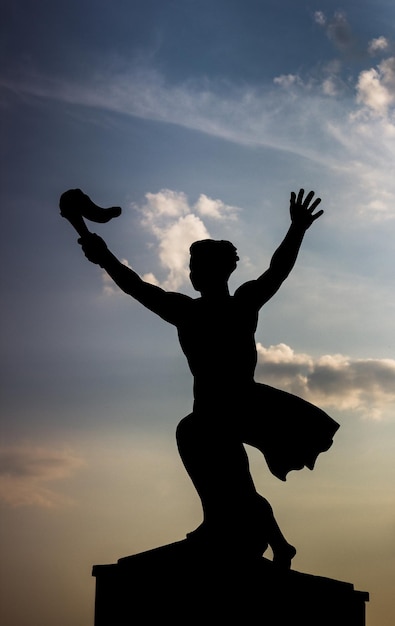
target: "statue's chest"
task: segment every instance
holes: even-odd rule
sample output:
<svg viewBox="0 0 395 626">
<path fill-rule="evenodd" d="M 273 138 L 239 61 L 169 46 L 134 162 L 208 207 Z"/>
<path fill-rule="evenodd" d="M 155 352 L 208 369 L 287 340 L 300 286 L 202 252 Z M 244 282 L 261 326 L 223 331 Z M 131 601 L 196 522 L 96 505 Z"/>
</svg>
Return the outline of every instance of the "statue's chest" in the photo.
<svg viewBox="0 0 395 626">
<path fill-rule="evenodd" d="M 189 347 L 199 350 L 207 346 L 222 346 L 228 343 L 235 343 L 243 342 L 250 338 L 255 332 L 257 321 L 257 316 L 247 311 L 235 301 L 231 300 L 225 304 L 221 303 L 209 306 L 202 302 L 197 301 L 195 306 L 188 316 L 188 319 L 183 320 L 178 329 L 180 341 L 184 351 L 188 352 Z"/>
</svg>

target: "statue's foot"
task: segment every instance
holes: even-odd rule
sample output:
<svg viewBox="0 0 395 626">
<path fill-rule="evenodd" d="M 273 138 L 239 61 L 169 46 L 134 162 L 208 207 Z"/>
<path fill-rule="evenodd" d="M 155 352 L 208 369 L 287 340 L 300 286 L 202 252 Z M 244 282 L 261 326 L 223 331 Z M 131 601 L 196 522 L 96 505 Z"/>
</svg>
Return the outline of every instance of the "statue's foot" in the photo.
<svg viewBox="0 0 395 626">
<path fill-rule="evenodd" d="M 286 543 L 280 548 L 278 548 L 274 551 L 273 549 L 273 564 L 282 569 L 290 569 L 292 560 L 296 554 L 296 548 L 290 544 Z"/>
</svg>

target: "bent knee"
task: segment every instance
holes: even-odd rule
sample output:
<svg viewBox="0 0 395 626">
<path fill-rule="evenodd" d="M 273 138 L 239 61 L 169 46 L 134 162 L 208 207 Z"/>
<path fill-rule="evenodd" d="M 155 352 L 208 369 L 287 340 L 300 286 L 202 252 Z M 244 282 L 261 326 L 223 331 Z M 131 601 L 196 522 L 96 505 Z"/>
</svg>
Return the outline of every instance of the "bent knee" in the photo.
<svg viewBox="0 0 395 626">
<path fill-rule="evenodd" d="M 193 445 L 197 447 L 200 447 L 216 440 L 215 433 L 211 424 L 205 420 L 202 420 L 201 416 L 195 413 L 191 413 L 182 419 L 177 426 L 176 431 L 176 439 L 179 447 Z"/>
<path fill-rule="evenodd" d="M 183 441 L 185 438 L 189 437 L 194 428 L 194 419 L 193 421 L 194 414 L 192 413 L 182 419 L 177 426 L 176 431 L 176 438 L 177 442 Z"/>
</svg>

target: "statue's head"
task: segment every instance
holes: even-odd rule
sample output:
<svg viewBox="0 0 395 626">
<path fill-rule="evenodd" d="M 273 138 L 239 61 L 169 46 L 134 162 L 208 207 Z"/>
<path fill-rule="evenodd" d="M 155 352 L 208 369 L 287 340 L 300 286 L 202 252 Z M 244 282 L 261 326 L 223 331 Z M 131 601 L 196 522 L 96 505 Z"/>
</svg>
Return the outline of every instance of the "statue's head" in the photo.
<svg viewBox="0 0 395 626">
<path fill-rule="evenodd" d="M 223 240 L 215 240 L 208 239 L 195 242 L 190 246 L 190 278 L 195 290 L 200 291 L 209 285 L 214 285 L 228 280 L 231 274 L 235 269 L 239 259 L 236 248 L 231 242 Z"/>
</svg>

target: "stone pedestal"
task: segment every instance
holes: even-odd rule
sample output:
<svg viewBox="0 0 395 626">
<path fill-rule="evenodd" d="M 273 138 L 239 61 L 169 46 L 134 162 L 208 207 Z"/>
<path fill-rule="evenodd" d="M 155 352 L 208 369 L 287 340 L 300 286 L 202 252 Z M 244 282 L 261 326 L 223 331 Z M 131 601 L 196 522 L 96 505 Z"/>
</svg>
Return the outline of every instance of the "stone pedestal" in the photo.
<svg viewBox="0 0 395 626">
<path fill-rule="evenodd" d="M 267 626 L 365 626 L 365 604 L 369 598 L 368 593 L 354 590 L 353 584 L 293 571 L 279 571 L 269 560 L 262 558 L 250 561 L 236 560 L 228 553 L 226 557 L 200 550 L 187 539 L 173 544 L 121 559 L 115 564 L 94 566 L 93 573 L 96 579 L 95 626 L 121 626 L 165 624 L 190 626 L 196 624 L 260 624 Z"/>
</svg>

